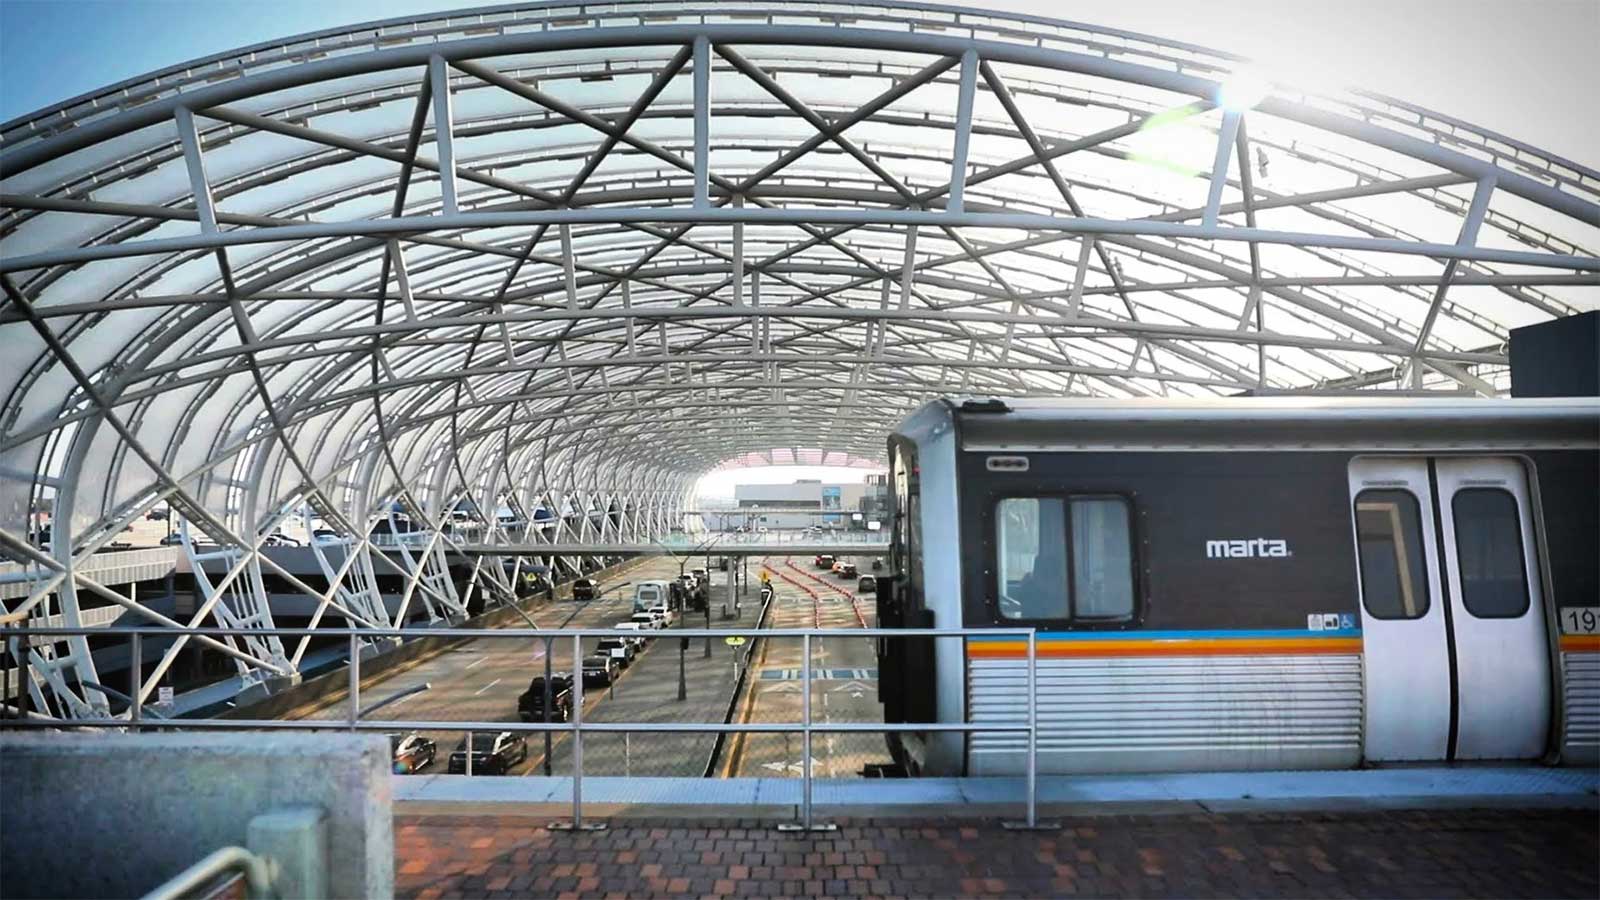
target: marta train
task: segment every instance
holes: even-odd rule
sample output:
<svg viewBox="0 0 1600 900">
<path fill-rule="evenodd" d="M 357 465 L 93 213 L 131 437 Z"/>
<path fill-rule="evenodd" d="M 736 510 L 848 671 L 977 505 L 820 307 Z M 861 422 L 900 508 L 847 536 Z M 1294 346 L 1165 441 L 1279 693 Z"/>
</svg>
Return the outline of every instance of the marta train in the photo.
<svg viewBox="0 0 1600 900">
<path fill-rule="evenodd" d="M 879 640 L 879 690 L 887 722 L 1017 725 L 1027 717 L 1027 640 L 1000 629 L 1036 628 L 1037 766 L 1041 773 L 1330 768 L 1408 761 L 1521 760 L 1590 765 L 1600 761 L 1600 400 L 1351 397 L 1233 397 L 1214 401 L 980 400 L 931 402 L 908 417 L 889 438 L 890 555 L 877 599 L 880 627 L 996 629 L 991 637 L 895 637 Z M 890 736 L 894 758 L 909 775 L 1020 774 L 1027 764 L 1025 733 L 929 731 Z"/>
</svg>

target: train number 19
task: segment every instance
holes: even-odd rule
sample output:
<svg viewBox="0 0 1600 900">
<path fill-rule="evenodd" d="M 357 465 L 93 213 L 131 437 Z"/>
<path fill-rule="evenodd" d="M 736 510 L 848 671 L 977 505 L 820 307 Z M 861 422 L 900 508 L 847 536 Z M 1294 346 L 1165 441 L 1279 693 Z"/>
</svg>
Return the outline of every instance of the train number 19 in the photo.
<svg viewBox="0 0 1600 900">
<path fill-rule="evenodd" d="M 1600 607 L 1593 607 L 1583 608 L 1569 607 L 1562 609 L 1560 616 L 1562 633 L 1569 634 L 1592 634 L 1600 632 Z"/>
</svg>

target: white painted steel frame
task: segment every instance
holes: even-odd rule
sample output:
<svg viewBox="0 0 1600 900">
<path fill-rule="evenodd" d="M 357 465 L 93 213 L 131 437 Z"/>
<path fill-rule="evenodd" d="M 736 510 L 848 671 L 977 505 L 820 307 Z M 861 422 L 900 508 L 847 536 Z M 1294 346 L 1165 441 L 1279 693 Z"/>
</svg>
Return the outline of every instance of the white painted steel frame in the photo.
<svg viewBox="0 0 1600 900">
<path fill-rule="evenodd" d="M 211 553 L 229 561 L 187 625 L 211 618 L 256 632 L 239 644 L 207 639 L 250 679 L 293 677 L 305 655 L 274 640 L 264 570 L 316 599 L 315 623 L 330 611 L 371 628 L 403 626 L 415 605 L 425 622 L 456 621 L 474 601 L 505 602 L 528 565 L 581 566 L 569 548 L 646 545 L 681 526 L 696 477 L 719 466 L 805 458 L 869 466 L 882 457 L 882 433 L 905 412 L 938 394 L 1140 397 L 1319 387 L 1503 391 L 1508 327 L 1600 306 L 1600 177 L 1593 169 L 1439 114 L 1373 95 L 1314 96 L 1276 85 L 1254 110 L 1216 109 L 1215 96 L 1240 60 L 1195 46 L 1051 19 L 914 4 L 649 2 L 495 7 L 323 32 L 175 66 L 0 126 L 0 546 L 34 573 L 28 598 L 0 612 L 5 621 L 82 621 L 80 592 L 168 626 L 181 624 L 82 575 L 81 563 L 149 509 L 172 507 L 196 572 Z M 81 717 L 105 710 L 86 640 L 29 648 L 39 707 Z M 336 532 L 315 554 L 327 589 L 309 587 L 259 551 L 270 533 L 293 519 Z M 403 578 L 400 614 L 388 617 L 375 590 L 379 573 Z M 371 530 L 402 512 L 420 531 L 393 541 Z M 54 507 L 50 551 L 40 552 L 34 509 Z M 447 571 L 464 554 L 472 563 L 464 592 Z"/>
</svg>

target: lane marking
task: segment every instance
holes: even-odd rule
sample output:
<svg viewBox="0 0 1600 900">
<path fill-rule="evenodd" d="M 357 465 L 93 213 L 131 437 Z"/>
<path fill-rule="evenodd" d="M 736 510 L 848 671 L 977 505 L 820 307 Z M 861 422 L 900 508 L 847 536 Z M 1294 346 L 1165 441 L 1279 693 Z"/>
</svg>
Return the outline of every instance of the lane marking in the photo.
<svg viewBox="0 0 1600 900">
<path fill-rule="evenodd" d="M 469 670 L 487 661 L 489 657 L 485 655 L 481 657 L 476 661 L 465 667 Z"/>
<path fill-rule="evenodd" d="M 504 679 L 498 678 L 493 681 L 485 685 L 477 691 L 474 692 L 474 696 L 479 695 L 501 682 Z"/>
</svg>

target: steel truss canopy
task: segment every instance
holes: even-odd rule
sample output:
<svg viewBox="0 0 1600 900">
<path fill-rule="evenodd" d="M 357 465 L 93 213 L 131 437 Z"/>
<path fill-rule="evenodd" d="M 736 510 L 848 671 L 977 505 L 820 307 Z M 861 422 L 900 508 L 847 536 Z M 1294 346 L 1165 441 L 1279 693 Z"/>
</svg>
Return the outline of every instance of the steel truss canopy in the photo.
<svg viewBox="0 0 1600 900">
<path fill-rule="evenodd" d="M 260 569 L 259 544 L 287 516 L 313 517 L 365 554 L 371 523 L 400 510 L 432 536 L 405 559 L 411 593 L 448 613 L 452 591 L 429 582 L 427 555 L 458 540 L 435 527 L 462 512 L 493 536 L 546 515 L 572 526 L 555 541 L 640 540 L 668 525 L 697 476 L 718 466 L 790 461 L 872 464 L 890 423 L 933 395 L 1160 397 L 1287 389 L 1433 389 L 1493 394 L 1504 390 L 1507 329 L 1600 306 L 1600 173 L 1517 141 L 1384 96 L 1310 94 L 1262 80 L 1236 58 L 1187 44 L 1065 21 L 916 4 L 625 2 L 505 6 L 355 26 L 247 48 L 137 78 L 0 126 L 0 549 L 42 572 L 29 602 L 57 596 L 71 625 L 78 593 L 115 594 L 73 574 L 74 561 L 104 545 L 124 523 L 165 502 L 235 561 L 215 594 L 240 622 L 262 611 L 228 599 Z M 55 506 L 50 551 L 29 547 L 30 510 Z M 271 647 L 242 651 L 275 674 L 299 660 Z M 322 606 L 361 622 L 360 604 L 331 587 Z M 335 588 L 356 563 L 326 562 Z"/>
</svg>

